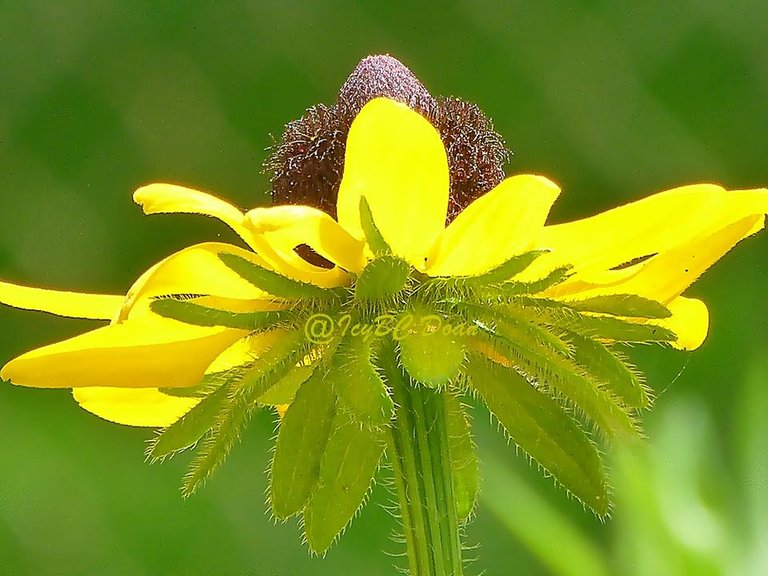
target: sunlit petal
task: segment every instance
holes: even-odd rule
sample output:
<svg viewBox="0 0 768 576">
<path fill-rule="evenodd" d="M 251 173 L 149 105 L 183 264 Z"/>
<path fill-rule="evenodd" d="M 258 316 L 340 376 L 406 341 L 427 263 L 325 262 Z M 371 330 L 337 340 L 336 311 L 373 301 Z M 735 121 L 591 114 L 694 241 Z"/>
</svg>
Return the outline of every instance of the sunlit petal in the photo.
<svg viewBox="0 0 768 576">
<path fill-rule="evenodd" d="M 676 341 L 671 344 L 678 349 L 693 350 L 699 347 L 707 337 L 709 325 L 709 315 L 707 307 L 701 300 L 683 297 L 677 297 L 666 305 L 673 314 L 670 318 L 656 322 L 662 326 L 668 328 L 678 336 Z"/>
<path fill-rule="evenodd" d="M 608 294 L 636 294 L 665 303 L 678 296 L 741 240 L 757 232 L 763 227 L 764 215 L 753 215 L 734 222 L 720 229 L 716 233 L 693 238 L 678 246 L 625 269 L 582 274 L 575 280 L 557 287 L 550 291 L 549 296 L 572 296 L 587 297 Z"/>
<path fill-rule="evenodd" d="M 223 252 L 240 256 L 263 266 L 264 262 L 251 252 L 228 244 L 218 243 L 204 243 L 186 248 L 168 257 L 152 267 L 137 280 L 128 292 L 119 320 L 125 319 L 139 301 L 146 302 L 148 298 L 173 294 L 185 294 L 208 295 L 249 300 L 268 297 L 265 293 L 257 289 L 229 268 L 219 259 L 218 254 Z"/>
<path fill-rule="evenodd" d="M 104 419 L 124 425 L 156 427 L 166 427 L 176 421 L 199 402 L 200 398 L 170 396 L 161 392 L 156 388 L 129 388 L 90 387 L 73 389 L 73 396 L 81 407 Z M 279 335 L 271 333 L 248 336 L 240 339 L 220 353 L 208 367 L 206 373 L 212 373 L 222 371 L 248 363 L 263 350 L 277 340 Z"/>
<path fill-rule="evenodd" d="M 112 319 L 123 303 L 124 297 L 117 295 L 111 295 L 89 294 L 50 290 L 28 287 L 4 282 L 0 282 L 0 303 L 17 308 L 46 312 L 61 316 L 76 318 L 106 320 Z"/>
<path fill-rule="evenodd" d="M 280 340 L 285 336 L 285 331 L 281 330 L 274 330 L 272 331 L 248 335 L 238 340 L 223 350 L 214 360 L 209 366 L 205 372 L 209 373 L 222 372 L 254 361 L 262 352 Z"/>
<path fill-rule="evenodd" d="M 145 214 L 175 213 L 199 214 L 216 218 L 227 224 L 231 228 L 248 244 L 252 246 L 252 236 L 250 231 L 244 224 L 244 215 L 240 210 L 228 203 L 207 193 L 177 185 L 160 183 L 153 183 L 140 188 L 133 194 L 134 201 L 141 206 Z"/>
<path fill-rule="evenodd" d="M 722 187 L 710 184 L 698 184 L 669 190 L 586 219 L 564 224 L 544 227 L 539 247 L 551 249 L 552 254 L 540 259 L 551 267 L 566 264 L 572 265 L 577 273 L 587 273 L 610 269 L 630 262 L 637 258 L 665 252 L 690 240 L 711 235 L 746 217 L 768 213 L 768 190 L 725 191 Z"/>
<path fill-rule="evenodd" d="M 474 201 L 458 215 L 440 236 L 433 250 L 428 264 L 427 273 L 433 276 L 470 275 L 485 272 L 503 263 L 513 256 L 532 248 L 539 236 L 551 206 L 559 194 L 560 188 L 544 177 L 532 175 L 519 175 L 508 178 L 492 190 Z"/>
<path fill-rule="evenodd" d="M 347 273 L 337 267 L 327 269 L 313 265 L 302 258 L 295 252 L 289 252 L 279 249 L 280 243 L 276 246 L 272 245 L 265 234 L 253 234 L 253 243 L 254 249 L 265 262 L 265 267 L 289 278 L 303 282 L 314 284 L 321 287 L 335 287 L 345 284 L 347 280 Z"/>
<path fill-rule="evenodd" d="M 147 388 L 137 389 L 102 387 L 90 387 L 86 388 L 75 388 L 72 392 L 75 399 L 82 408 L 100 417 L 118 424 L 147 427 L 166 427 L 176 421 L 199 402 L 200 398 L 173 397 L 162 393 L 157 388 Z"/>
<path fill-rule="evenodd" d="M 363 253 L 363 242 L 353 237 L 326 213 L 313 207 L 296 205 L 285 205 L 251 210 L 246 215 L 247 221 L 256 234 L 263 234 L 268 242 L 284 257 L 295 254 L 294 249 L 303 243 L 309 246 L 317 253 L 343 269 L 359 273 L 364 264 Z"/>
<path fill-rule="evenodd" d="M 263 260 L 262 265 L 292 278 L 325 286 L 330 285 L 335 286 L 340 284 L 339 271 L 331 272 L 311 266 L 295 254 L 283 256 L 276 252 L 263 235 L 255 234 L 242 212 L 233 206 L 209 194 L 180 186 L 168 184 L 150 184 L 134 192 L 134 200 L 141 205 L 146 214 L 165 213 L 190 213 L 207 215 L 220 219 L 231 227 Z"/>
<path fill-rule="evenodd" d="M 361 195 L 367 198 L 376 224 L 395 253 L 422 269 L 432 245 L 444 228 L 448 205 L 449 175 L 446 153 L 439 134 L 426 119 L 403 104 L 378 97 L 365 105 L 352 124 L 347 141 L 344 172 L 339 192 L 337 210 L 339 223 L 356 238 L 363 239 L 359 215 Z"/>
<path fill-rule="evenodd" d="M 46 388 L 68 388 L 96 386 L 139 388 L 190 387 L 198 383 L 208 366 L 223 349 L 247 333 L 241 330 L 197 327 L 149 314 L 138 316 L 123 323 L 110 325 L 24 354 L 7 363 L 0 372 L 0 377 L 19 385 Z"/>
</svg>

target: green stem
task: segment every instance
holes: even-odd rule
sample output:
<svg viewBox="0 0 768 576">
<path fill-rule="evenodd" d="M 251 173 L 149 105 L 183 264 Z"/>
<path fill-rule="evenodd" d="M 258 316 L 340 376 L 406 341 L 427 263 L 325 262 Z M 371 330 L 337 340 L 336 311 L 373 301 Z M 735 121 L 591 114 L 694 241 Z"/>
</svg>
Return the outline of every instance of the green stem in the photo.
<svg viewBox="0 0 768 576">
<path fill-rule="evenodd" d="M 462 576 L 460 525 L 453 488 L 448 441 L 444 393 L 413 383 L 397 364 L 393 347 L 389 345 L 380 358 L 397 407 L 395 420 L 388 436 L 388 450 L 393 466 L 411 576 Z"/>
</svg>

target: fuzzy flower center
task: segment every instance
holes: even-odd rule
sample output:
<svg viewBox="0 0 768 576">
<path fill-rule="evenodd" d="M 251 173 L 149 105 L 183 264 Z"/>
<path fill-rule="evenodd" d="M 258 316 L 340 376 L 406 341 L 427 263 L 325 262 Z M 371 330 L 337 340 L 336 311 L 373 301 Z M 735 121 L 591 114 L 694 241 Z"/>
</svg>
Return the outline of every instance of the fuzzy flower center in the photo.
<svg viewBox="0 0 768 576">
<path fill-rule="evenodd" d="M 385 97 L 405 104 L 429 120 L 438 131 L 446 150 L 450 172 L 450 196 L 447 222 L 451 221 L 472 201 L 492 189 L 504 179 L 504 166 L 510 155 L 501 136 L 494 129 L 491 120 L 474 104 L 452 97 L 433 98 L 422 84 L 408 68 L 391 56 L 379 55 L 366 57 L 360 62 L 341 88 L 336 103 L 330 106 L 319 104 L 308 109 L 303 117 L 288 124 L 265 164 L 265 171 L 270 176 L 273 204 L 302 204 L 317 207 L 335 218 L 337 198 L 344 168 L 345 144 L 351 123 L 366 103 L 378 97 Z"/>
</svg>

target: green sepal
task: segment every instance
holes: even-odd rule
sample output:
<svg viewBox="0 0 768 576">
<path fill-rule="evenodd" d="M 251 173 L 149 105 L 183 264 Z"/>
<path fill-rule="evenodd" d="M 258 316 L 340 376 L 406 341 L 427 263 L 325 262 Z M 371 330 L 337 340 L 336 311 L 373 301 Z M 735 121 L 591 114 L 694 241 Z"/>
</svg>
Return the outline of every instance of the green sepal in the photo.
<svg viewBox="0 0 768 576">
<path fill-rule="evenodd" d="M 216 372 L 206 373 L 196 386 L 181 388 L 160 388 L 161 392 L 167 395 L 179 397 L 205 397 L 221 387 L 232 382 L 244 382 L 246 377 L 252 380 L 275 368 L 280 363 L 293 360 L 293 356 L 298 356 L 301 352 L 299 348 L 303 343 L 298 332 L 293 333 L 286 333 L 285 339 L 275 343 L 268 350 L 262 351 L 257 360 L 252 360 L 239 366 L 235 366 L 226 370 Z M 291 358 L 287 358 L 292 354 Z"/>
<path fill-rule="evenodd" d="M 563 356 L 569 356 L 571 352 L 569 345 L 561 336 L 560 330 L 551 330 L 551 327 L 547 327 L 540 324 L 538 314 L 533 308 L 504 307 L 486 308 L 471 304 L 465 304 L 460 308 L 468 312 L 470 316 L 484 319 L 491 324 L 496 324 L 498 333 L 504 333 L 507 328 L 515 331 L 524 333 L 534 341 L 547 347 Z"/>
<path fill-rule="evenodd" d="M 538 317 L 540 322 L 589 337 L 622 342 L 644 343 L 649 342 L 674 342 L 678 337 L 670 330 L 654 324 L 629 321 L 615 316 L 599 315 L 581 312 L 570 307 L 570 303 L 539 298 L 517 297 L 510 301 L 509 306 L 513 308 L 517 306 L 529 309 Z"/>
<path fill-rule="evenodd" d="M 204 398 L 195 406 L 178 420 L 166 428 L 152 440 L 147 455 L 151 460 L 160 460 L 192 446 L 210 430 L 215 424 L 216 418 L 227 399 L 225 387 L 221 387 Z"/>
<path fill-rule="evenodd" d="M 150 309 L 155 313 L 166 318 L 177 320 L 192 325 L 210 327 L 216 326 L 253 331 L 261 331 L 271 328 L 296 316 L 295 312 L 286 310 L 243 312 L 235 312 L 203 306 L 188 300 L 179 300 L 171 298 L 154 299 L 150 304 Z"/>
<path fill-rule="evenodd" d="M 465 339 L 463 333 L 456 329 L 464 327 L 450 317 L 447 319 L 440 315 L 410 308 L 404 312 L 398 324 L 398 332 L 395 336 L 398 342 L 401 361 L 411 378 L 426 385 L 435 387 L 444 386 L 458 375 L 464 362 L 465 348 Z"/>
<path fill-rule="evenodd" d="M 446 391 L 443 396 L 445 400 L 445 411 L 449 453 L 454 496 L 458 515 L 462 521 L 467 519 L 474 509 L 476 504 L 479 486 L 479 466 L 468 419 L 459 399 L 452 391 Z"/>
<path fill-rule="evenodd" d="M 563 355 L 543 344 L 529 332 L 521 330 L 510 324 L 498 323 L 495 332 L 487 332 L 481 339 L 488 343 L 494 351 L 508 360 L 510 366 L 514 366 L 543 388 L 555 391 L 595 424 L 608 436 L 634 437 L 639 434 L 632 415 L 610 392 L 600 387 L 598 382 L 591 379 L 586 370 L 574 363 L 572 359 Z"/>
<path fill-rule="evenodd" d="M 648 392 L 639 375 L 614 352 L 601 343 L 578 334 L 569 334 L 568 338 L 572 346 L 572 356 L 575 362 L 583 367 L 598 381 L 611 391 L 629 406 L 637 408 L 648 407 L 650 400 Z"/>
<path fill-rule="evenodd" d="M 653 324 L 643 324 L 625 321 L 611 316 L 591 316 L 583 314 L 573 318 L 572 322 L 564 324 L 568 329 L 586 336 L 619 342 L 638 343 L 663 342 L 673 342 L 677 339 L 677 335 L 669 329 Z"/>
<path fill-rule="evenodd" d="M 159 388 L 160 392 L 167 395 L 177 397 L 195 397 L 202 398 L 207 396 L 232 380 L 241 378 L 247 369 L 251 367 L 249 363 L 223 371 L 215 372 L 205 374 L 197 385 L 189 387 L 179 388 Z"/>
<path fill-rule="evenodd" d="M 468 370 L 472 387 L 480 394 L 491 412 L 503 426 L 512 441 L 552 475 L 557 482 L 600 516 L 605 516 L 609 510 L 609 497 L 607 479 L 597 448 L 574 419 L 570 417 L 554 399 L 536 389 L 514 370 L 505 368 L 479 355 L 472 355 Z"/>
<path fill-rule="evenodd" d="M 215 418 L 215 423 L 197 451 L 182 485 L 182 493 L 186 497 L 195 492 L 226 459 L 230 451 L 239 440 L 241 431 L 258 405 L 257 400 L 265 394 L 283 378 L 288 374 L 305 352 L 306 345 L 300 333 L 288 333 L 259 356 L 249 368 L 239 369 L 238 376 L 226 384 L 227 398 Z"/>
<path fill-rule="evenodd" d="M 308 366 L 296 365 L 291 368 L 289 372 L 264 394 L 257 399 L 257 403 L 265 405 L 273 405 L 290 404 L 293 400 L 299 388 L 312 374 L 315 366 Z"/>
<path fill-rule="evenodd" d="M 239 391 L 243 391 L 253 388 L 258 392 L 254 399 L 259 398 L 274 386 L 294 367 L 304 358 L 313 345 L 307 341 L 302 330 L 285 332 L 283 337 L 278 339 L 268 348 L 260 352 L 258 356 L 254 358 L 250 368 L 245 374 L 238 387 Z M 268 380 L 271 384 L 260 392 L 257 391 L 263 386 L 262 380 Z"/>
<path fill-rule="evenodd" d="M 531 294 L 537 294 L 547 289 L 557 285 L 568 279 L 571 273 L 571 266 L 567 266 L 554 269 L 542 279 L 528 282 L 511 281 L 504 283 L 501 287 L 501 293 L 505 296 L 510 296 Z"/>
<path fill-rule="evenodd" d="M 308 283 L 288 278 L 278 273 L 262 267 L 240 256 L 224 252 L 217 254 L 223 263 L 248 282 L 267 293 L 280 298 L 291 299 L 300 299 L 341 300 L 347 296 L 346 288 L 324 288 Z"/>
<path fill-rule="evenodd" d="M 534 250 L 513 256 L 506 261 L 492 269 L 479 275 L 454 277 L 449 278 L 449 281 L 460 285 L 461 284 L 472 287 L 482 287 L 499 284 L 506 282 L 526 269 L 538 258 L 549 251 L 545 250 Z"/>
<path fill-rule="evenodd" d="M 331 383 L 317 371 L 299 389 L 294 400 L 290 405 L 281 422 L 270 472 L 270 497 L 272 512 L 277 518 L 287 518 L 299 512 L 303 509 L 316 485 L 320 472 L 320 465 L 332 427 L 335 412 L 334 399 Z"/>
<path fill-rule="evenodd" d="M 332 382 L 340 407 L 351 415 L 353 419 L 363 425 L 377 427 L 386 425 L 391 419 L 394 413 L 394 404 L 386 386 L 371 360 L 372 352 L 370 339 L 351 335 L 344 338 L 334 354 L 334 361 L 328 378 Z"/>
<path fill-rule="evenodd" d="M 401 258 L 390 255 L 383 255 L 369 262 L 363 270 L 355 283 L 355 299 L 366 302 L 375 302 L 393 297 L 400 293 L 406 287 L 410 272 L 410 265 Z"/>
<path fill-rule="evenodd" d="M 347 525 L 364 503 L 366 495 L 370 488 L 385 446 L 384 432 L 380 429 L 362 427 L 347 415 L 337 414 L 334 424 L 334 428 L 328 440 L 322 459 L 317 487 L 304 511 L 304 527 L 306 538 L 311 549 L 318 554 L 325 552 L 337 536 Z"/>
<path fill-rule="evenodd" d="M 564 302 L 569 308 L 585 312 L 601 313 L 616 316 L 655 319 L 669 318 L 672 314 L 670 310 L 662 304 L 656 301 L 632 294 L 616 294 L 599 296 L 578 300 L 569 300 Z"/>
<path fill-rule="evenodd" d="M 233 396 L 231 390 L 235 382 L 222 389 L 226 397 L 215 416 L 213 425 L 203 439 L 200 446 L 197 450 L 182 483 L 182 495 L 186 498 L 192 495 L 199 487 L 203 485 L 216 469 L 222 465 L 240 438 L 241 431 L 250 419 L 256 406 L 247 396 Z"/>
<path fill-rule="evenodd" d="M 375 223 L 370 206 L 365 196 L 361 196 L 359 208 L 360 214 L 360 223 L 368 245 L 375 256 L 377 256 L 391 253 L 391 249 L 378 228 Z"/>
</svg>

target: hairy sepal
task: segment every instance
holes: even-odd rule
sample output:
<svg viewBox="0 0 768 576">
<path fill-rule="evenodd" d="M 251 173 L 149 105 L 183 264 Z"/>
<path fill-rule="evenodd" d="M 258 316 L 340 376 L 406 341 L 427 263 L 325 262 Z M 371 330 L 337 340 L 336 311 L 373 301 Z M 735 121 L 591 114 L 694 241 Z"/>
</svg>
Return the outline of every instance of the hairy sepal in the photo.
<svg viewBox="0 0 768 576">
<path fill-rule="evenodd" d="M 361 302 L 372 303 L 391 299 L 399 294 L 405 289 L 410 273 L 410 265 L 401 258 L 390 255 L 383 255 L 369 262 L 363 270 L 355 283 L 355 298 Z"/>
<path fill-rule="evenodd" d="M 569 334 L 568 338 L 573 348 L 572 356 L 574 361 L 586 369 L 589 374 L 617 396 L 627 405 L 634 408 L 644 408 L 649 406 L 650 400 L 648 392 L 639 374 L 613 351 L 603 344 L 593 339 L 576 334 Z"/>
<path fill-rule="evenodd" d="M 313 373 L 315 366 L 296 365 L 291 368 L 285 376 L 280 379 L 277 383 L 264 394 L 257 399 L 257 403 L 265 405 L 281 405 L 290 404 L 293 400 L 299 388 Z"/>
<path fill-rule="evenodd" d="M 217 255 L 223 263 L 244 279 L 256 287 L 273 296 L 290 300 L 312 300 L 310 299 L 340 301 L 347 296 L 346 288 L 324 288 L 308 283 L 288 278 L 278 273 L 260 266 L 240 256 L 224 252 Z"/>
<path fill-rule="evenodd" d="M 251 331 L 262 331 L 270 329 L 296 316 L 294 311 L 284 310 L 257 311 L 251 312 L 236 312 L 207 307 L 189 300 L 179 300 L 172 298 L 161 298 L 151 302 L 150 309 L 158 315 L 192 325 L 208 327 L 218 326 Z"/>
<path fill-rule="evenodd" d="M 571 267 L 567 266 L 557 268 L 553 270 L 543 278 L 533 281 L 526 282 L 514 281 L 505 282 L 499 289 L 501 297 L 510 297 L 520 295 L 533 295 L 538 294 L 563 282 L 568 279 L 571 273 Z"/>
<path fill-rule="evenodd" d="M 635 437 L 639 433 L 633 418 L 627 409 L 609 392 L 600 387 L 598 383 L 590 379 L 586 371 L 568 358 L 542 344 L 528 333 L 520 330 L 509 324 L 497 323 L 495 331 L 487 331 L 481 339 L 489 344 L 493 352 L 502 356 L 508 366 L 516 368 L 539 386 L 557 393 L 566 401 L 574 406 L 609 438 L 616 437 Z"/>
<path fill-rule="evenodd" d="M 258 400 L 287 375 L 305 353 L 306 344 L 302 335 L 295 333 L 288 333 L 254 359 L 253 364 L 235 379 L 226 384 L 227 398 L 216 416 L 214 425 L 210 430 L 195 455 L 183 483 L 182 491 L 185 498 L 195 492 L 226 459 L 229 453 L 239 440 L 242 429 L 249 420 L 253 412 L 258 406 Z"/>
<path fill-rule="evenodd" d="M 360 223 L 368 245 L 375 256 L 387 254 L 391 254 L 391 248 L 384 238 L 376 224 L 369 204 L 365 196 L 361 196 L 360 201 Z"/>
<path fill-rule="evenodd" d="M 537 390 L 524 378 L 514 370 L 498 365 L 480 355 L 472 355 L 468 370 L 470 384 L 481 396 L 491 412 L 503 426 L 512 441 L 552 475 L 557 482 L 600 516 L 605 516 L 609 510 L 609 500 L 608 485 L 603 465 L 596 447 L 574 419 L 567 414 L 555 399 Z"/>
<path fill-rule="evenodd" d="M 472 288 L 480 288 L 494 285 L 498 285 L 508 281 L 524 271 L 538 258 L 547 252 L 546 250 L 535 250 L 513 256 L 504 262 L 492 269 L 481 274 L 470 276 L 462 276 L 446 278 L 449 285 L 464 286 Z"/>
<path fill-rule="evenodd" d="M 335 412 L 334 398 L 331 383 L 319 373 L 315 373 L 299 389 L 294 400 L 290 405 L 281 422 L 270 472 L 270 500 L 273 514 L 279 518 L 287 518 L 302 511 L 318 481 L 321 461 L 332 426 Z"/>
<path fill-rule="evenodd" d="M 201 486 L 205 483 L 215 470 L 223 464 L 232 449 L 239 441 L 242 430 L 249 420 L 255 407 L 255 403 L 242 396 L 232 397 L 228 386 L 226 399 L 221 405 L 214 419 L 214 424 L 204 438 L 193 459 L 182 485 L 182 494 L 185 498 L 190 496 Z"/>
<path fill-rule="evenodd" d="M 232 368 L 228 370 L 206 373 L 198 384 L 194 386 L 182 388 L 160 388 L 160 391 L 164 394 L 177 397 L 194 397 L 203 398 L 207 396 L 233 380 L 241 378 L 247 369 L 251 367 L 249 363 L 244 365 Z"/>
<path fill-rule="evenodd" d="M 316 489 L 304 511 L 304 528 L 307 541 L 313 552 L 320 554 L 326 551 L 363 505 L 367 494 L 370 488 L 385 446 L 384 432 L 380 429 L 362 427 L 346 414 L 338 413 L 334 421 L 334 428 L 329 438 L 323 455 Z"/>
<path fill-rule="evenodd" d="M 640 318 L 636 321 L 630 320 L 617 316 L 580 311 L 570 307 L 568 302 L 537 298 L 519 297 L 510 301 L 509 306 L 526 308 L 532 311 L 539 318 L 542 323 L 589 337 L 609 341 L 634 343 L 673 342 L 678 338 L 672 331 L 657 325 L 644 322 Z"/>
<path fill-rule="evenodd" d="M 255 357 L 250 367 L 238 385 L 237 393 L 245 393 L 252 394 L 251 387 L 257 390 L 255 398 L 259 398 L 266 393 L 284 377 L 288 374 L 293 367 L 302 362 L 312 348 L 312 344 L 307 341 L 302 331 L 286 331 L 282 338 L 278 339 Z M 270 386 L 264 387 L 264 381 L 270 382 Z M 260 393 L 257 391 L 263 388 Z"/>
<path fill-rule="evenodd" d="M 361 336 L 347 335 L 341 342 L 336 350 L 329 375 L 338 399 L 339 406 L 357 422 L 365 426 L 382 427 L 390 421 L 394 413 L 394 403 L 384 382 L 372 362 L 372 341 Z"/>
<path fill-rule="evenodd" d="M 166 428 L 152 440 L 147 455 L 152 460 L 161 460 L 194 445 L 215 425 L 217 416 L 227 400 L 226 387 L 221 387 L 204 398 L 188 412 L 178 420 Z"/>
<path fill-rule="evenodd" d="M 585 299 L 563 301 L 567 306 L 577 311 L 606 314 L 615 316 L 635 318 L 656 319 L 668 318 L 672 315 L 670 310 L 659 302 L 633 294 L 617 294 L 598 296 Z"/>
</svg>

